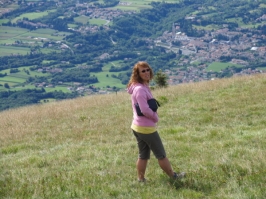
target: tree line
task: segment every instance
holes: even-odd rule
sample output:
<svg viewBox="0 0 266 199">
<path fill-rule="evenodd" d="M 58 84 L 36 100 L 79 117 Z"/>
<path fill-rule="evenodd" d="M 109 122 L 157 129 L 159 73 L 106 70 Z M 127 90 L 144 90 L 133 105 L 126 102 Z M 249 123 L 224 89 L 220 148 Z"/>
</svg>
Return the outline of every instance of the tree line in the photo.
<svg viewBox="0 0 266 199">
<path fill-rule="evenodd" d="M 40 89 L 28 89 L 17 91 L 11 91 L 9 90 L 0 92 L 0 111 L 6 110 L 12 108 L 17 108 L 23 106 L 37 104 L 39 104 L 41 100 L 49 101 L 48 99 L 62 100 L 65 99 L 71 99 L 75 98 L 79 96 L 77 93 L 65 93 L 61 91 L 47 92 L 46 92 L 44 88 Z"/>
</svg>

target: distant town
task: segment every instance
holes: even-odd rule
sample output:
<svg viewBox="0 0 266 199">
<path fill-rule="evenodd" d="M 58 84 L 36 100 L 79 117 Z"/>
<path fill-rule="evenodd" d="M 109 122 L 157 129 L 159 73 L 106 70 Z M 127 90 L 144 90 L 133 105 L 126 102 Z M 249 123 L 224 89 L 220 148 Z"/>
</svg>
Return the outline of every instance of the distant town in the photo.
<svg viewBox="0 0 266 199">
<path fill-rule="evenodd" d="M 188 37 L 185 33 L 180 32 L 180 28 L 177 24 L 173 24 L 172 31 L 164 31 L 163 35 L 154 40 L 148 39 L 147 37 L 147 41 L 150 45 L 150 49 L 156 46 L 161 46 L 167 49 L 167 51 L 172 51 L 176 53 L 181 51 L 183 55 L 187 55 L 186 58 L 182 58 L 177 66 L 190 65 L 186 71 L 182 71 L 180 68 L 176 68 L 164 71 L 169 77 L 168 83 L 171 85 L 176 84 L 183 83 L 206 80 L 216 78 L 216 74 L 214 73 L 209 77 L 207 76 L 207 72 L 212 72 L 205 69 L 209 66 L 205 63 L 220 62 L 220 56 L 227 56 L 238 55 L 240 58 L 231 60 L 232 64 L 247 66 L 251 63 L 256 62 L 259 58 L 261 62 L 266 62 L 266 46 L 260 47 L 258 44 L 261 40 L 266 38 L 266 35 L 261 34 L 258 30 L 254 35 L 254 28 L 251 32 L 246 28 L 238 28 L 234 31 L 230 31 L 225 23 L 223 28 L 218 30 L 206 31 L 206 33 L 203 37 L 197 38 Z M 125 13 L 130 14 L 136 13 L 131 11 L 113 10 L 102 8 L 89 8 L 87 4 L 79 4 L 75 6 L 81 6 L 88 7 L 87 10 L 81 12 L 80 15 L 85 15 L 89 14 L 90 17 L 103 19 L 109 21 L 116 17 L 122 17 Z M 233 75 L 246 75 L 266 72 L 262 70 L 247 68 L 249 69 L 244 69 Z M 93 32 L 98 30 L 99 26 L 86 26 L 75 31 L 89 31 Z M 230 40 L 221 40 L 219 41 L 214 38 L 219 35 L 223 35 Z M 259 21 L 266 21 L 266 13 L 259 18 L 255 20 Z M 186 20 L 197 20 L 196 16 L 187 16 Z M 102 55 L 101 59 L 107 58 L 113 55 L 106 53 Z M 197 62 L 204 63 L 196 67 L 193 66 L 192 62 Z M 173 43 L 177 41 L 181 43 L 181 47 L 176 47 Z M 109 27 L 107 22 L 107 24 L 103 26 L 106 30 Z M 120 4 L 126 5 L 126 2 L 120 2 Z M 241 57 L 245 57 L 244 61 Z M 231 39 L 237 37 L 237 39 Z"/>
<path fill-rule="evenodd" d="M 207 70 L 208 64 L 206 63 L 221 62 L 220 58 L 229 56 L 240 57 L 230 60 L 232 64 L 244 66 L 247 68 L 233 75 L 247 75 L 264 72 L 264 70 L 248 68 L 250 63 L 255 63 L 259 60 L 262 62 L 266 62 L 266 47 L 258 45 L 261 40 L 266 39 L 266 36 L 262 34 L 257 30 L 252 29 L 252 31 L 246 28 L 237 28 L 231 32 L 225 23 L 222 29 L 205 31 L 205 35 L 201 37 L 190 37 L 188 36 L 180 30 L 179 24 L 173 23 L 172 29 L 171 31 L 167 30 L 159 37 L 155 39 L 145 38 L 150 48 L 160 46 L 166 49 L 166 52 L 175 52 L 176 54 L 180 53 L 184 56 L 179 61 L 176 67 L 163 71 L 169 76 L 168 83 L 170 85 L 207 80 L 217 78 L 217 73 L 213 72 L 213 74 L 209 75 L 212 71 Z M 106 20 L 105 24 L 101 26 L 86 24 L 77 28 L 68 28 L 74 31 L 83 33 L 86 32 L 97 32 L 102 28 L 108 30 L 109 28 L 109 22 L 115 18 L 124 16 L 126 14 L 133 14 L 137 12 L 133 11 L 124 11 L 119 9 L 101 8 L 97 8 L 92 4 L 82 3 L 78 3 L 74 6 L 68 8 L 68 12 L 65 13 L 66 16 L 72 15 L 87 16 L 91 19 L 99 19 Z M 50 47 L 57 45 L 59 49 L 70 48 L 59 41 L 48 46 Z M 112 54 L 104 53 L 97 59 L 103 60 L 112 56 Z M 255 20 L 266 23 L 266 13 L 259 18 Z M 77 92 L 82 92 L 87 89 L 74 85 Z M 46 27 L 45 24 L 38 23 L 32 24 L 38 28 Z M 198 20 L 196 16 L 187 16 L 185 20 Z M 219 40 L 215 39 L 219 35 L 222 35 L 229 40 Z M 54 68 L 53 71 L 47 71 L 51 73 L 61 71 L 61 69 Z M 90 93 L 99 92 L 99 90 L 89 88 Z M 64 1 L 60 1 L 56 3 L 58 7 L 63 5 Z M 126 2 L 121 2 L 118 4 L 125 6 L 130 5 Z M 100 93 L 105 93 L 114 89 L 108 87 L 108 91 L 100 91 Z M 33 23 L 31 22 L 24 21 L 20 19 L 22 23 Z M 75 47 L 82 44 L 77 43 L 73 46 Z M 186 70 L 182 70 L 182 66 L 186 66 Z M 201 63 L 196 66 L 192 63 Z M 44 85 L 41 84 L 36 87 L 41 87 Z M 45 40 L 48 38 L 38 38 Z M 109 39 L 114 43 L 112 38 Z M 176 41 L 179 45 L 175 45 Z M 42 72 L 41 68 L 38 72 Z M 15 43 L 14 45 L 21 45 Z M 73 90 L 73 88 L 68 89 Z"/>
</svg>

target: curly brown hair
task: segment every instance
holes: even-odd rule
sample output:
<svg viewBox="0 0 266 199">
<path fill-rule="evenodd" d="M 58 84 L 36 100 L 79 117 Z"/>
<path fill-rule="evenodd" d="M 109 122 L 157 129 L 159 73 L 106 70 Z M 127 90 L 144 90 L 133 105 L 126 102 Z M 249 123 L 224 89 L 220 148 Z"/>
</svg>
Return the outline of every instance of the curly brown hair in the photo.
<svg viewBox="0 0 266 199">
<path fill-rule="evenodd" d="M 143 61 L 138 61 L 140 62 L 137 62 L 134 66 L 132 70 L 132 72 L 128 85 L 127 83 L 127 88 L 129 88 L 132 84 L 137 83 L 143 83 L 143 81 L 139 74 L 139 69 L 140 67 L 145 68 L 149 68 L 150 70 L 150 80 L 152 79 L 154 75 L 153 72 L 152 68 L 150 67 L 148 63 Z"/>
</svg>

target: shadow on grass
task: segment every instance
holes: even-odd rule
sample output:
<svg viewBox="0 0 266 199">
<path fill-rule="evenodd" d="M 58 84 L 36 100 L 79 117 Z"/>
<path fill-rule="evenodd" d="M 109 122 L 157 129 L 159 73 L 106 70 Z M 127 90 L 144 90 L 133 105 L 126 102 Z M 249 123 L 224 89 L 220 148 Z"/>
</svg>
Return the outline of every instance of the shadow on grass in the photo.
<svg viewBox="0 0 266 199">
<path fill-rule="evenodd" d="M 183 189 L 192 190 L 195 192 L 199 192 L 205 195 L 207 195 L 211 194 L 212 191 L 213 193 L 213 182 L 212 182 L 208 180 L 199 179 L 190 177 L 191 176 L 186 176 L 186 177 L 180 180 L 170 180 L 170 184 L 176 188 L 174 189 Z"/>
</svg>

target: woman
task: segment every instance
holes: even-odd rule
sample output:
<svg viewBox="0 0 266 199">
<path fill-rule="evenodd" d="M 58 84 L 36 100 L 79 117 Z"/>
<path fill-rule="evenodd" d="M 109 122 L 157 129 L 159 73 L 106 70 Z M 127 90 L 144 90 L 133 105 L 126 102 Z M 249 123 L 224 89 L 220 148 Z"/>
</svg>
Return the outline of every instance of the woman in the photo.
<svg viewBox="0 0 266 199">
<path fill-rule="evenodd" d="M 131 127 L 138 143 L 139 155 L 138 159 L 136 163 L 138 179 L 141 182 L 145 182 L 145 173 L 148 161 L 150 157 L 150 151 L 152 151 L 155 156 L 158 160 L 158 162 L 161 168 L 170 178 L 177 179 L 184 177 L 185 173 L 178 174 L 174 172 L 168 159 L 166 156 L 165 150 L 159 135 L 156 129 L 156 124 L 159 120 L 157 112 L 155 112 L 149 108 L 147 101 L 153 97 L 149 88 L 149 83 L 153 76 L 153 72 L 151 68 L 147 62 L 137 62 L 133 68 L 131 77 L 129 82 L 127 86 L 127 90 L 131 97 L 133 112 L 133 119 Z M 144 116 L 138 116 L 135 107 L 136 102 L 138 104 L 140 109 Z"/>
</svg>

